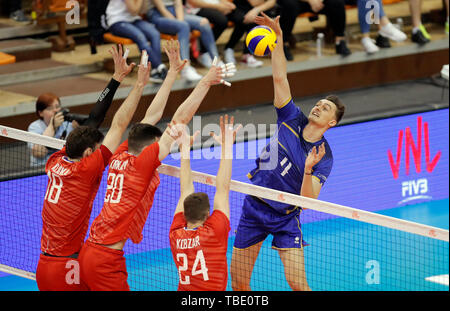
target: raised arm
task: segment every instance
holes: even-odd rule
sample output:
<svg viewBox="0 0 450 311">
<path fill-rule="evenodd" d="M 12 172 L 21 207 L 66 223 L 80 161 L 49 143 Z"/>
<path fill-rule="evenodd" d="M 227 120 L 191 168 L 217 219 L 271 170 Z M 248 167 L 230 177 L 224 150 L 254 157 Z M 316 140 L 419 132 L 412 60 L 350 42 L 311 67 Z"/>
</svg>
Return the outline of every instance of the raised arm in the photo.
<svg viewBox="0 0 450 311">
<path fill-rule="evenodd" d="M 197 85 L 188 97 L 178 108 L 173 116 L 172 121 L 175 124 L 181 124 L 186 125 L 190 122 L 209 90 L 211 86 L 223 83 L 225 83 L 223 78 L 229 76 L 228 68 L 235 69 L 232 67 L 228 67 L 228 65 L 218 66 L 214 64 L 216 60 L 214 60 L 213 65 L 205 76 L 199 81 Z M 173 140 L 166 129 L 159 141 L 159 160 L 161 161 L 169 154 Z"/>
<path fill-rule="evenodd" d="M 261 13 L 262 16 L 258 16 L 254 19 L 256 24 L 270 27 L 274 31 L 277 36 L 277 44 L 271 54 L 272 68 L 273 73 L 274 93 L 274 103 L 275 107 L 280 108 L 292 97 L 291 95 L 289 83 L 287 77 L 287 66 L 283 48 L 283 36 L 279 21 L 280 17 L 279 15 L 274 19 L 272 19 L 262 12 Z"/>
<path fill-rule="evenodd" d="M 184 201 L 187 196 L 195 192 L 192 176 L 190 162 L 190 148 L 199 132 L 195 133 L 191 138 L 187 133 L 187 126 L 182 125 L 184 128 L 180 143 L 179 144 L 181 156 L 180 161 L 180 195 L 178 203 L 174 214 L 184 211 Z"/>
<path fill-rule="evenodd" d="M 145 86 L 148 82 L 151 68 L 151 64 L 149 62 L 147 68 L 143 65 L 139 65 L 138 76 L 137 80 L 133 88 L 128 96 L 117 111 L 114 117 L 110 128 L 104 139 L 103 144 L 113 153 L 118 147 L 123 134 L 129 124 L 134 113 L 136 109 L 143 92 Z"/>
<path fill-rule="evenodd" d="M 112 103 L 115 94 L 120 84 L 127 75 L 132 71 L 135 66 L 135 63 L 127 64 L 127 60 L 123 56 L 123 50 L 121 45 L 118 46 L 118 51 L 114 45 L 109 51 L 113 58 L 114 64 L 114 73 L 111 80 L 106 87 L 101 93 L 96 103 L 90 113 L 88 118 L 82 125 L 91 127 L 98 128 L 104 120 L 108 110 Z"/>
<path fill-rule="evenodd" d="M 183 68 L 186 64 L 188 60 L 181 60 L 179 50 L 179 42 L 176 40 L 166 41 L 166 46 L 165 44 L 164 50 L 169 59 L 169 69 L 166 77 L 164 81 L 153 100 L 146 112 L 146 113 L 141 123 L 145 123 L 147 124 L 154 125 L 158 123 L 162 116 L 172 87 L 176 79 L 178 74 Z"/>
<path fill-rule="evenodd" d="M 230 214 L 229 205 L 229 195 L 231 179 L 233 154 L 233 147 L 237 132 L 240 128 L 240 125 L 234 130 L 234 116 L 229 120 L 227 115 L 224 117 L 220 116 L 220 123 L 221 133 L 219 137 L 213 134 L 212 135 L 218 143 L 222 145 L 220 166 L 216 178 L 216 191 L 214 199 L 214 210 L 218 210 L 224 213 L 228 219 Z"/>
</svg>

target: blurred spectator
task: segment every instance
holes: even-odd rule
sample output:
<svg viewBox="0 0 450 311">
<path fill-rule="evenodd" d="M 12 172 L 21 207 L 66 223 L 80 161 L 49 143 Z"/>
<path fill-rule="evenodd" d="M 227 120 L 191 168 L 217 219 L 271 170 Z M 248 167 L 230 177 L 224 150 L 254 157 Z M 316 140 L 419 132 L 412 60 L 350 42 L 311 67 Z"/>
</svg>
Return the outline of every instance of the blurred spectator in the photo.
<svg viewBox="0 0 450 311">
<path fill-rule="evenodd" d="M 307 12 L 322 14 L 326 15 L 328 24 L 334 32 L 335 38 L 335 47 L 336 53 L 345 56 L 352 54 L 347 45 L 345 39 L 346 15 L 344 0 L 277 0 L 282 8 L 280 23 L 283 33 L 283 38 L 285 43 L 284 50 L 287 60 L 292 60 L 293 58 L 289 46 L 289 40 L 298 15 Z"/>
<path fill-rule="evenodd" d="M 274 16 L 274 12 L 268 11 L 275 7 L 276 0 L 234 0 L 234 4 L 236 5 L 236 9 L 231 12 L 228 16 L 229 20 L 234 23 L 234 29 L 230 38 L 225 47 L 224 56 L 226 63 L 233 62 L 231 63 L 236 63 L 234 56 L 235 48 L 236 44 L 240 41 L 244 34 L 248 33 L 253 27 L 257 26 L 254 22 L 255 17 L 259 15 L 261 11 L 272 17 Z M 242 63 L 249 67 L 259 67 L 263 65 L 262 61 L 256 59 L 249 51 L 244 41 L 243 53 L 241 63 Z"/>
<path fill-rule="evenodd" d="M 381 0 L 346 0 L 346 4 L 351 5 L 358 5 L 358 15 L 361 32 L 363 36 L 361 42 L 366 52 L 370 54 L 378 52 L 380 47 L 384 48 L 386 47 L 390 47 L 389 39 L 398 42 L 408 39 L 405 33 L 398 29 L 390 22 L 383 9 L 383 4 Z M 375 42 L 370 37 L 370 30 L 371 24 L 376 24 L 378 28 L 378 36 Z M 376 13 L 379 16 L 375 16 Z"/>
<path fill-rule="evenodd" d="M 221 35 L 228 26 L 228 15 L 237 7 L 229 0 L 186 0 L 186 8 L 188 13 L 197 15 L 203 17 L 207 18 L 213 25 L 212 29 L 216 42 Z M 206 61 L 208 62 L 209 55 L 206 54 L 206 50 L 205 46 L 201 43 L 200 46 L 200 50 L 201 54 L 198 60 L 202 63 Z"/>
<path fill-rule="evenodd" d="M 30 20 L 25 15 L 22 9 L 22 5 L 21 0 L 7 0 L 7 3 L 10 15 L 8 16 L 13 20 L 19 22 L 27 22 Z"/>
<path fill-rule="evenodd" d="M 154 24 L 160 32 L 173 35 L 178 35 L 178 39 L 180 43 L 180 54 L 182 59 L 190 60 L 190 34 L 192 30 L 198 30 L 201 34 L 200 39 L 207 52 L 203 54 L 202 63 L 205 67 L 210 67 L 212 63 L 213 58 L 219 56 L 214 37 L 209 21 L 205 18 L 191 14 L 187 14 L 183 5 L 182 0 L 150 0 L 150 9 L 147 13 L 147 20 Z M 188 63 L 181 71 L 181 77 L 189 81 L 193 81 L 200 80 L 202 76 Z"/>
<path fill-rule="evenodd" d="M 106 18 L 109 30 L 113 35 L 128 38 L 135 42 L 138 46 L 140 51 L 146 50 L 153 68 L 150 75 L 150 81 L 157 83 L 162 83 L 167 74 L 167 67 L 162 63 L 161 58 L 160 34 L 154 25 L 142 19 L 140 14 L 144 14 L 148 7 L 145 0 L 110 0 L 106 10 Z"/>
<path fill-rule="evenodd" d="M 419 45 L 423 45 L 429 42 L 431 38 L 427 31 L 423 25 L 421 20 L 422 8 L 422 0 L 409 0 L 409 4 L 410 8 L 413 29 L 412 30 L 412 41 L 419 44 Z"/>
<path fill-rule="evenodd" d="M 78 125 L 75 120 L 72 122 L 64 121 L 64 117 L 61 108 L 60 98 L 51 93 L 46 93 L 39 96 L 36 102 L 36 115 L 40 118 L 29 125 L 28 130 L 30 132 L 60 139 L 65 139 L 70 132 Z M 44 165 L 50 156 L 55 150 L 50 150 L 45 147 L 46 146 L 29 144 L 31 151 L 31 165 Z"/>
</svg>

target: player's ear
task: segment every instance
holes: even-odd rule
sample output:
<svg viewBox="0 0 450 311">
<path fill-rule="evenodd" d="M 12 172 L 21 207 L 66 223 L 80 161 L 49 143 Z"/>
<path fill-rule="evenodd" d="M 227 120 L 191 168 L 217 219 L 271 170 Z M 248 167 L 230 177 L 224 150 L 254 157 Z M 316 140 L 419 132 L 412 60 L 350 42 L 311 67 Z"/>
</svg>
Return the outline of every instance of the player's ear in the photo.
<svg viewBox="0 0 450 311">
<path fill-rule="evenodd" d="M 336 126 L 337 125 L 337 121 L 334 119 L 330 121 L 329 120 L 328 124 L 330 128 Z"/>
<path fill-rule="evenodd" d="M 88 148 L 87 147 L 83 153 L 82 158 L 90 156 L 93 152 L 93 149 L 89 147 Z"/>
</svg>

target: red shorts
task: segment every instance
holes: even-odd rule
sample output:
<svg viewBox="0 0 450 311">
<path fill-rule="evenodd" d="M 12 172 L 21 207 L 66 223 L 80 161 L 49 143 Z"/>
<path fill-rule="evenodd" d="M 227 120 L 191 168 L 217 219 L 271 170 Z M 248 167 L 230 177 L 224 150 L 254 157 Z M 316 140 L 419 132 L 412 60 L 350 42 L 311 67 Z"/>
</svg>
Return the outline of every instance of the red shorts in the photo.
<svg viewBox="0 0 450 311">
<path fill-rule="evenodd" d="M 82 282 L 87 285 L 88 289 L 94 291 L 130 291 L 127 281 L 128 275 L 126 269 L 126 262 L 123 251 L 111 249 L 104 246 L 86 241 L 82 248 L 78 259 L 80 263 L 81 277 Z"/>
<path fill-rule="evenodd" d="M 79 263 L 77 259 L 65 257 L 52 257 L 41 254 L 38 263 L 36 274 L 36 279 L 39 290 L 44 291 L 83 291 L 87 290 L 86 285 L 81 281 Z"/>
</svg>

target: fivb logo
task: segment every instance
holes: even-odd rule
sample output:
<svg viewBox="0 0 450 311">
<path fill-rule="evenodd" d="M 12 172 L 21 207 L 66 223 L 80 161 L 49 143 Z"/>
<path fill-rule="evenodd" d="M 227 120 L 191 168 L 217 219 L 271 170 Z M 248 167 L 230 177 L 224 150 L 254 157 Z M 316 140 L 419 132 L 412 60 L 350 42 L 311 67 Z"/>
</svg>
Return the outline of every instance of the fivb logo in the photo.
<svg viewBox="0 0 450 311">
<path fill-rule="evenodd" d="M 429 126 L 428 122 L 423 122 L 421 115 L 417 119 L 417 135 L 415 140 L 413 136 L 410 127 L 406 127 L 405 131 L 400 130 L 398 135 L 396 159 L 395 160 L 392 151 L 388 149 L 388 158 L 390 166 L 394 179 L 398 179 L 399 177 L 403 146 L 403 142 L 405 142 L 405 169 L 406 175 L 410 175 L 411 165 L 411 153 L 413 157 L 416 173 L 422 173 L 422 151 L 424 146 L 425 158 L 425 168 L 428 173 L 432 173 L 436 166 L 443 152 L 439 151 L 431 158 L 430 152 L 429 131 Z M 428 181 L 425 177 L 415 180 L 402 181 L 402 197 L 407 198 L 400 202 L 401 203 L 415 199 L 425 198 L 430 199 L 432 198 L 424 195 L 429 191 Z"/>
</svg>

